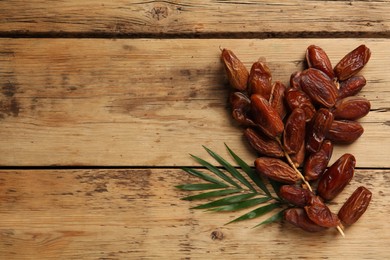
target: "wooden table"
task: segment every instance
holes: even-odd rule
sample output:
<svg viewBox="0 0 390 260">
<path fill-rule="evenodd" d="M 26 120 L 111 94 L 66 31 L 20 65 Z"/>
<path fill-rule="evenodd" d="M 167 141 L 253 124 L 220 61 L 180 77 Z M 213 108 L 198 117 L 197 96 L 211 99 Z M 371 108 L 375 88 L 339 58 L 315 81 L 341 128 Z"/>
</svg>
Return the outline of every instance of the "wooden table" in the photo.
<svg viewBox="0 0 390 260">
<path fill-rule="evenodd" d="M 389 127 L 390 77 L 390 1 L 207 1 L 96 1 L 68 1 L 0 1 L 0 254 L 2 259 L 233 259 L 385 259 L 390 257 L 389 209 L 390 175 Z M 226 103 L 227 95 L 226 80 L 220 58 L 220 48 L 231 48 L 248 67 L 259 58 L 266 59 L 275 79 L 287 83 L 291 73 L 302 68 L 305 49 L 310 44 L 317 44 L 326 50 L 333 64 L 360 44 L 366 44 L 372 51 L 371 60 L 363 72 L 368 84 L 360 94 L 371 101 L 372 109 L 368 116 L 360 120 L 366 131 L 353 146 L 336 146 L 332 161 L 347 151 L 357 156 L 356 176 L 343 193 L 330 206 L 337 210 L 357 185 L 365 185 L 373 191 L 373 200 L 367 212 L 358 223 L 347 229 L 345 239 L 333 231 L 310 235 L 282 222 L 252 230 L 253 220 L 224 226 L 235 214 L 216 214 L 188 209 L 197 203 L 179 200 L 188 193 L 177 190 L 173 186 L 196 180 L 182 171 L 180 167 L 197 165 L 188 153 L 209 159 L 202 144 L 227 157 L 224 142 L 249 163 L 256 157 L 242 139 L 241 130 L 230 117 Z"/>
</svg>

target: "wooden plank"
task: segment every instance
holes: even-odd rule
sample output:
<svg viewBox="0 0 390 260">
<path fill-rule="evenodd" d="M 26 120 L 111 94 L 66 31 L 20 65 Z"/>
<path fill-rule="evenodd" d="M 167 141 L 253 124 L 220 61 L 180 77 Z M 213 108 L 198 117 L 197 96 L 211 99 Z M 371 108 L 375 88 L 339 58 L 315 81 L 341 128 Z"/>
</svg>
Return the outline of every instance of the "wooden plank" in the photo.
<svg viewBox="0 0 390 260">
<path fill-rule="evenodd" d="M 227 34 L 232 33 L 262 36 L 305 35 L 329 35 L 334 32 L 339 36 L 364 35 L 368 36 L 379 35 L 388 36 L 390 25 L 390 4 L 389 0 L 367 1 L 351 1 L 347 0 L 335 1 L 309 0 L 303 1 L 282 1 L 276 2 L 271 0 L 261 1 L 252 0 L 242 1 L 219 1 L 199 0 L 195 2 L 190 0 L 180 1 L 155 1 L 121 0 L 105 2 L 93 0 L 83 1 L 54 1 L 32 0 L 27 2 L 22 0 L 0 1 L 0 33 L 7 34 L 32 34 L 39 33 L 44 34 L 71 33 L 94 35 L 104 34 L 108 35 L 165 34 Z"/>
<path fill-rule="evenodd" d="M 326 50 L 334 64 L 349 51 L 361 44 L 366 43 L 372 50 L 372 58 L 363 72 L 368 82 L 361 95 L 367 97 L 372 103 L 372 112 L 361 121 L 366 131 L 357 142 L 350 146 L 336 148 L 334 158 L 347 151 L 356 155 L 359 167 L 390 167 L 390 150 L 382 148 L 389 145 L 389 92 L 390 76 L 387 71 L 389 67 L 389 39 L 323 39 L 213 40 L 198 39 L 188 40 L 123 39 L 119 40 L 89 39 L 0 39 L 1 128 L 0 135 L 0 165 L 7 166 L 79 165 L 144 166 L 178 166 L 195 164 L 187 153 L 207 156 L 201 145 L 205 145 L 223 154 L 225 142 L 249 163 L 255 157 L 243 141 L 240 128 L 231 120 L 226 102 L 228 93 L 225 75 L 219 58 L 221 46 L 235 51 L 248 67 L 260 57 L 265 57 L 273 73 L 274 79 L 287 83 L 291 73 L 302 68 L 302 62 L 306 47 L 310 44 L 320 45 Z"/>
<path fill-rule="evenodd" d="M 330 206 L 336 212 L 354 189 L 361 185 L 367 186 L 373 193 L 373 199 L 366 213 L 357 223 L 346 229 L 345 240 L 333 230 L 315 234 L 302 232 L 286 223 L 279 223 L 255 229 L 251 228 L 261 220 L 246 221 L 225 226 L 224 224 L 239 213 L 211 213 L 198 210 L 188 210 L 199 203 L 178 200 L 190 194 L 174 189 L 174 185 L 197 181 L 178 170 L 165 169 L 107 170 L 100 170 L 25 170 L 17 171 L 9 170 L 0 172 L 0 255 L 5 259 L 139 259 L 169 258 L 173 259 L 230 257 L 244 259 L 280 259 L 288 256 L 292 258 L 338 259 L 342 256 L 351 259 L 387 259 L 390 255 L 389 243 L 390 239 L 388 216 L 390 212 L 389 207 L 389 171 L 373 170 L 359 170 L 346 190 L 335 199 Z M 219 232 L 217 238 L 213 240 L 211 234 L 215 231 Z"/>
</svg>

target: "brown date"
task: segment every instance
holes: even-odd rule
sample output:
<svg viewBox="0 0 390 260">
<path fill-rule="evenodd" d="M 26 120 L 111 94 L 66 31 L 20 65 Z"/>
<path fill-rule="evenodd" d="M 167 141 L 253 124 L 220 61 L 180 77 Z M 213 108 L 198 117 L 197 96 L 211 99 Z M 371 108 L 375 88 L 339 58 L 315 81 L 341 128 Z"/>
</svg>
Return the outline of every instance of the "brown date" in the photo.
<svg viewBox="0 0 390 260">
<path fill-rule="evenodd" d="M 359 93 L 361 90 L 366 84 L 366 80 L 363 76 L 359 75 L 356 75 L 344 81 L 340 82 L 338 95 L 338 99 L 341 99 L 349 96 L 353 96 Z"/>
<path fill-rule="evenodd" d="M 231 50 L 224 49 L 223 48 L 221 57 L 225 68 L 230 85 L 235 89 L 239 91 L 245 91 L 247 88 L 247 84 L 249 76 L 249 72 L 245 66 L 237 57 Z"/>
<path fill-rule="evenodd" d="M 279 159 L 264 157 L 260 157 L 255 160 L 255 165 L 256 171 L 260 174 L 262 174 L 271 179 L 282 183 L 289 184 L 293 184 L 299 180 L 298 176 L 292 168 L 286 163 Z"/>
<path fill-rule="evenodd" d="M 310 152 L 313 153 L 317 152 L 320 148 L 324 139 L 325 139 L 326 134 L 330 128 L 333 121 L 333 115 L 328 109 L 322 108 L 317 111 L 309 125 L 307 133 L 306 149 Z"/>
<path fill-rule="evenodd" d="M 320 149 L 317 152 L 310 154 L 308 158 L 306 159 L 305 164 L 303 169 L 306 180 L 310 181 L 317 180 L 323 174 L 326 169 L 329 162 L 330 161 L 333 150 L 333 145 L 330 140 L 325 140 L 322 144 Z"/>
<path fill-rule="evenodd" d="M 301 146 L 301 147 L 297 153 L 295 154 L 291 154 L 290 157 L 295 166 L 295 167 L 299 168 L 298 167 L 302 166 L 303 163 L 305 159 L 306 154 L 306 150 L 305 141 L 304 141 Z"/>
<path fill-rule="evenodd" d="M 369 48 L 368 48 L 364 45 L 360 45 L 345 56 L 344 56 L 334 68 L 334 72 L 337 78 L 341 81 L 345 80 L 351 77 L 360 71 L 366 64 L 369 60 L 371 55 L 371 52 Z"/>
<path fill-rule="evenodd" d="M 302 208 L 308 204 L 310 199 L 311 199 L 311 196 L 314 196 L 313 193 L 306 189 L 301 188 L 293 185 L 284 185 L 280 188 L 279 192 L 279 196 L 284 200 L 293 205 L 298 207 L 302 207 Z"/>
<path fill-rule="evenodd" d="M 318 225 L 309 219 L 304 209 L 300 208 L 290 208 L 286 210 L 285 210 L 283 214 L 284 214 L 284 220 L 306 231 L 311 232 L 318 232 L 327 229 Z"/>
<path fill-rule="evenodd" d="M 300 79 L 301 81 L 300 76 L 301 72 L 299 71 L 295 71 L 297 72 L 292 73 L 290 77 L 290 88 L 295 89 L 300 89 Z"/>
<path fill-rule="evenodd" d="M 364 130 L 360 123 L 354 121 L 342 120 L 334 120 L 329 130 L 326 134 L 326 138 L 330 140 L 334 143 L 341 144 L 349 144 L 354 142 L 355 141 L 363 134 Z"/>
<path fill-rule="evenodd" d="M 314 68 L 320 70 L 326 74 L 330 79 L 334 79 L 334 74 L 332 66 L 328 56 L 327 55 L 323 49 L 318 46 L 312 45 L 311 45 L 307 48 L 306 53 L 306 60 L 310 68 Z"/>
<path fill-rule="evenodd" d="M 277 137 L 281 135 L 284 129 L 284 125 L 277 111 L 270 105 L 268 101 L 258 94 L 252 94 L 251 97 L 251 109 L 253 120 L 263 133 L 267 135 L 268 137 L 273 138 Z"/>
<path fill-rule="evenodd" d="M 276 140 L 272 139 L 271 139 L 263 134 L 250 128 L 248 128 L 244 130 L 244 135 L 248 141 L 251 147 L 260 154 L 262 155 L 279 158 L 284 156 L 284 153 L 279 144 Z"/>
<path fill-rule="evenodd" d="M 340 221 L 337 215 L 331 212 L 330 210 L 318 196 L 312 196 L 308 205 L 304 207 L 305 210 L 309 219 L 319 226 L 331 228 L 329 227 L 335 227 L 339 225 Z"/>
<path fill-rule="evenodd" d="M 249 115 L 250 113 L 251 106 L 250 104 L 250 100 L 247 96 L 240 92 L 232 92 L 230 96 L 229 100 L 232 110 L 232 115 L 235 120 L 240 124 L 244 126 L 253 126 L 255 125 L 253 121 L 251 120 Z"/>
<path fill-rule="evenodd" d="M 366 188 L 362 186 L 359 186 L 354 192 L 347 200 L 339 211 L 338 216 L 341 221 L 347 225 L 351 225 L 353 224 L 363 215 L 367 208 L 370 202 L 372 197 L 372 193 Z"/>
<path fill-rule="evenodd" d="M 306 119 L 304 110 L 300 109 L 301 108 L 297 108 L 292 111 L 287 120 L 285 125 L 285 129 L 283 135 L 283 144 L 286 150 L 290 154 L 297 154 L 302 145 L 304 141 L 305 137 L 305 133 Z"/>
<path fill-rule="evenodd" d="M 258 61 L 258 62 L 253 63 L 249 74 L 248 85 L 248 91 L 250 95 L 253 94 L 258 94 L 262 95 L 265 99 L 269 100 L 271 92 L 272 84 L 271 85 L 272 79 L 272 75 L 270 70 L 266 64 L 262 62 Z"/>
<path fill-rule="evenodd" d="M 304 70 L 301 74 L 301 87 L 304 92 L 308 95 L 313 102 L 321 106 L 329 108 L 335 105 L 337 97 L 337 89 L 333 81 L 323 72 L 317 69 L 311 68 Z"/>
<path fill-rule="evenodd" d="M 305 112 L 306 120 L 307 122 L 311 120 L 314 115 L 316 111 L 313 104 L 311 102 L 310 98 L 306 94 L 306 93 L 298 89 L 288 89 L 290 90 L 286 91 L 285 96 L 286 102 L 290 109 L 293 110 L 296 108 L 300 108 L 304 110 Z"/>
<path fill-rule="evenodd" d="M 332 111 L 335 118 L 335 119 L 356 120 L 361 118 L 368 114 L 370 110 L 371 106 L 370 102 L 365 98 L 357 96 L 350 96 L 352 97 L 347 97 L 336 102 L 335 107 Z"/>
<path fill-rule="evenodd" d="M 355 157 L 351 154 L 344 154 L 335 162 L 328 168 L 322 176 L 318 184 L 317 193 L 323 198 L 328 201 L 334 199 L 346 186 L 351 180 L 354 174 L 354 170 L 356 162 Z"/>
<path fill-rule="evenodd" d="M 281 119 L 283 119 L 287 113 L 286 109 L 285 100 L 285 95 L 286 87 L 280 81 L 276 81 L 273 85 L 269 102 L 273 108 L 277 111 Z"/>
</svg>

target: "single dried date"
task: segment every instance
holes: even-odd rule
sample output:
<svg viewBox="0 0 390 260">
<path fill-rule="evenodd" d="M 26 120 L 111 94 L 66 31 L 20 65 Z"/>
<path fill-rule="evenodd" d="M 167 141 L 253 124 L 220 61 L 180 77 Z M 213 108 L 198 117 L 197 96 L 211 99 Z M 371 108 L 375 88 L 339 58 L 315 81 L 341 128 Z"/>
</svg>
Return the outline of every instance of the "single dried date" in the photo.
<svg viewBox="0 0 390 260">
<path fill-rule="evenodd" d="M 308 204 L 311 198 L 314 194 L 308 190 L 292 185 L 284 185 L 280 188 L 279 192 L 279 196 L 286 201 L 291 204 L 298 207 L 302 207 L 302 208 Z"/>
<path fill-rule="evenodd" d="M 297 89 L 290 89 L 286 91 L 285 96 L 286 102 L 290 109 L 291 110 L 295 110 L 293 109 L 299 108 L 303 109 L 305 112 L 306 120 L 307 122 L 311 120 L 314 115 L 316 111 L 314 105 L 312 104 L 310 99 L 308 95 L 301 90 Z"/>
<path fill-rule="evenodd" d="M 276 81 L 273 85 L 271 95 L 269 101 L 269 102 L 273 108 L 277 111 L 281 119 L 283 119 L 287 113 L 286 109 L 285 100 L 285 93 L 286 89 L 285 85 L 280 82 L 281 81 Z"/>
<path fill-rule="evenodd" d="M 314 45 L 311 45 L 307 48 L 306 53 L 306 60 L 310 68 L 314 68 L 320 70 L 326 74 L 330 79 L 334 79 L 334 74 L 332 66 L 328 56 L 327 55 L 323 49 L 318 46 Z"/>
<path fill-rule="evenodd" d="M 272 86 L 272 75 L 270 70 L 266 64 L 262 62 L 259 61 L 254 63 L 253 64 L 250 71 L 248 82 L 248 91 L 250 95 L 255 94 L 259 94 L 268 100 L 270 97 Z"/>
<path fill-rule="evenodd" d="M 301 87 L 304 92 L 308 95 L 313 102 L 321 106 L 328 108 L 332 107 L 335 103 L 337 98 L 338 92 L 337 94 L 337 89 L 333 81 L 323 72 L 317 69 L 310 68 L 303 71 L 300 76 L 301 80 Z"/>
<path fill-rule="evenodd" d="M 248 128 L 244 130 L 244 135 L 248 141 L 251 147 L 260 154 L 266 156 L 280 158 L 284 156 L 284 153 L 282 149 L 277 141 L 266 136 L 258 131 L 255 130 L 250 128 Z"/>
<path fill-rule="evenodd" d="M 339 86 L 338 99 L 340 99 L 358 94 L 361 90 L 366 84 L 366 80 L 363 76 L 359 75 L 356 75 L 344 81 L 340 82 Z"/>
<path fill-rule="evenodd" d="M 365 98 L 356 96 L 350 96 L 352 97 L 347 97 L 336 102 L 335 107 L 332 111 L 333 115 L 334 115 L 335 119 L 356 120 L 361 118 L 368 114 L 370 110 L 371 106 L 370 102 Z"/>
<path fill-rule="evenodd" d="M 321 178 L 318 184 L 317 191 L 320 196 L 326 200 L 330 201 L 336 197 L 346 186 L 351 180 L 354 174 L 354 170 L 356 162 L 355 157 L 351 154 L 344 154 L 335 162 L 328 168 Z"/>
<path fill-rule="evenodd" d="M 295 108 L 291 113 L 287 120 L 285 125 L 285 129 L 283 135 L 283 144 L 286 151 L 290 154 L 296 154 L 299 150 L 304 142 L 305 136 L 306 119 L 304 110 L 299 108 Z"/>
<path fill-rule="evenodd" d="M 341 221 L 345 224 L 347 225 L 351 225 L 353 224 L 363 215 L 367 208 L 370 202 L 372 197 L 372 193 L 366 188 L 362 186 L 359 186 L 354 192 L 347 200 L 339 211 L 338 216 Z"/>
<path fill-rule="evenodd" d="M 330 140 L 334 143 L 341 144 L 349 144 L 354 142 L 355 141 L 363 134 L 364 130 L 360 123 L 354 121 L 342 120 L 334 120 L 331 125 L 330 129 L 328 130 L 326 134 L 326 138 Z"/>
<path fill-rule="evenodd" d="M 307 206 L 304 207 L 305 211 L 306 211 L 307 215 L 311 221 L 320 226 L 329 228 L 338 226 L 340 223 L 340 221 L 337 215 L 331 212 L 330 210 L 318 196 L 315 196 L 311 197 L 310 201 Z"/>
<path fill-rule="evenodd" d="M 264 175 L 269 178 L 276 181 L 287 184 L 293 184 L 297 182 L 299 178 L 294 170 L 286 163 L 279 159 L 264 157 L 260 157 L 255 160 L 255 165 L 256 171 L 260 174 Z"/>
<path fill-rule="evenodd" d="M 237 57 L 232 51 L 227 49 L 223 49 L 221 57 L 224 65 L 229 82 L 231 86 L 235 89 L 239 91 L 245 91 L 247 88 L 247 84 L 249 76 L 249 73 L 245 66 Z"/>
<path fill-rule="evenodd" d="M 284 125 L 277 111 L 270 105 L 268 101 L 258 94 L 252 94 L 251 97 L 251 109 L 253 120 L 263 133 L 267 135 L 268 137 L 273 138 L 280 136 L 283 132 L 284 128 Z"/>
<path fill-rule="evenodd" d="M 360 71 L 366 64 L 369 60 L 371 56 L 371 52 L 369 48 L 368 48 L 364 45 L 360 45 L 342 58 L 339 63 L 335 66 L 334 71 L 335 74 L 337 78 L 341 81 L 345 80 L 351 77 Z"/>
</svg>

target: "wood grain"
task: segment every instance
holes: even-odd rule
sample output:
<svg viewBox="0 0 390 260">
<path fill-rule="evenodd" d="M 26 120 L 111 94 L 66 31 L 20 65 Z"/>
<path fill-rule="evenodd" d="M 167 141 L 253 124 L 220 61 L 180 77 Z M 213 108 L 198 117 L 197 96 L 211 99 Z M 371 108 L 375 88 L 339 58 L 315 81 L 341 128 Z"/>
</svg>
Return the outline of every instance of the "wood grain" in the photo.
<svg viewBox="0 0 390 260">
<path fill-rule="evenodd" d="M 180 1 L 143 1 L 133 0 L 99 1 L 95 0 L 81 1 L 55 1 L 33 0 L 29 1 L 13 0 L 11 5 L 9 1 L 0 1 L 0 34 L 25 36 L 30 35 L 49 35 L 68 34 L 96 36 L 103 35 L 158 35 L 162 36 L 186 34 L 205 36 L 221 34 L 225 36 L 239 35 L 268 37 L 277 36 L 321 36 L 332 35 L 349 37 L 354 36 L 389 36 L 390 26 L 390 4 L 389 0 L 367 1 L 352 1 L 348 0 L 334 1 L 311 0 L 301 1 L 282 1 L 276 2 L 271 0 L 261 1 L 252 0 L 240 1 L 199 0 L 195 2 L 190 0 Z"/>
<path fill-rule="evenodd" d="M 389 129 L 389 92 L 390 76 L 387 71 L 390 66 L 389 58 L 389 39 L 283 39 L 257 40 L 214 40 L 176 39 L 168 40 L 146 39 L 114 40 L 92 39 L 0 39 L 0 115 L 1 119 L 0 143 L 0 166 L 44 166 L 53 165 L 84 166 L 181 166 L 194 164 L 188 153 L 205 157 L 206 153 L 200 145 L 204 145 L 223 154 L 225 142 L 249 163 L 255 157 L 243 141 L 240 128 L 231 120 L 226 102 L 228 93 L 226 78 L 220 60 L 220 47 L 231 48 L 243 60 L 248 68 L 260 57 L 266 58 L 275 79 L 287 83 L 291 73 L 302 68 L 305 49 L 310 44 L 320 45 L 326 50 L 334 64 L 348 52 L 360 44 L 366 44 L 372 49 L 372 58 L 362 73 L 367 79 L 367 85 L 360 94 L 372 102 L 372 112 L 361 121 L 365 129 L 363 136 L 354 144 L 346 147 L 336 147 L 334 159 L 347 151 L 356 155 L 358 167 L 389 167 L 390 150 L 381 148 L 388 146 L 390 140 Z"/>
<path fill-rule="evenodd" d="M 345 230 L 347 238 L 343 239 L 334 229 L 315 234 L 305 233 L 285 223 L 277 223 L 255 229 L 250 228 L 263 219 L 255 219 L 225 226 L 224 224 L 241 213 L 214 214 L 198 210 L 188 210 L 199 203 L 179 200 L 179 198 L 193 193 L 184 192 L 174 189 L 174 185 L 198 181 L 179 170 L 141 169 L 101 170 L 42 170 L 0 171 L 0 255 L 5 259 L 143 259 L 169 258 L 182 259 L 192 258 L 197 259 L 214 258 L 222 256 L 237 256 L 241 259 L 280 259 L 290 258 L 338 259 L 342 256 L 355 259 L 387 259 L 390 255 L 390 250 L 388 246 L 390 224 L 386 220 L 390 212 L 388 205 L 390 191 L 389 180 L 390 172 L 378 170 L 359 170 L 346 190 L 329 206 L 336 212 L 349 195 L 360 185 L 364 185 L 373 191 L 373 199 L 367 211 L 359 221 Z"/>
</svg>

